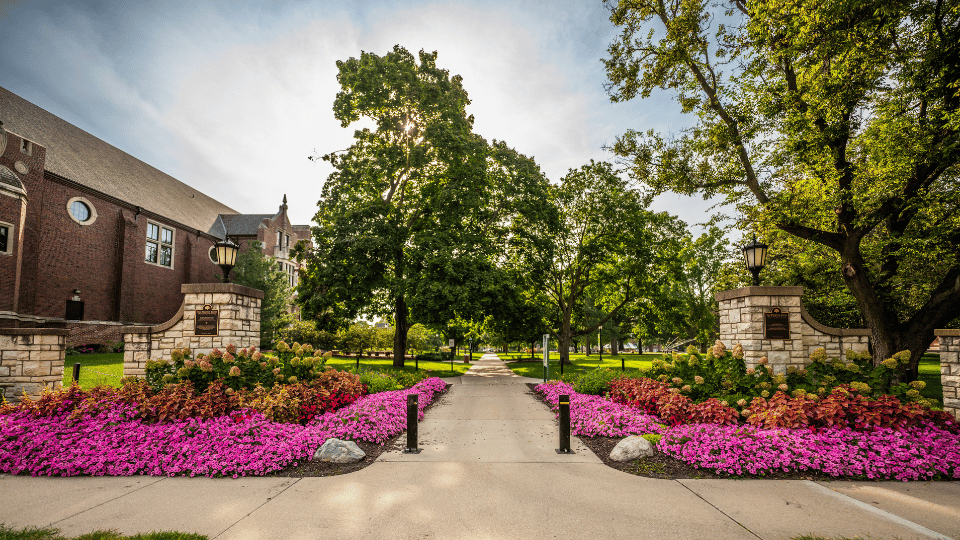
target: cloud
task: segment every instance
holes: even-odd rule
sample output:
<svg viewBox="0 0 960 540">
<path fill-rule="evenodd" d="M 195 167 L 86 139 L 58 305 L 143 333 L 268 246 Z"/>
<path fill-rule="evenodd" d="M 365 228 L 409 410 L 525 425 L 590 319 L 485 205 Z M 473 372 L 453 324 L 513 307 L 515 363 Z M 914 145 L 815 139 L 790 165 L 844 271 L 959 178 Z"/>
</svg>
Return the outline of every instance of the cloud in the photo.
<svg viewBox="0 0 960 540">
<path fill-rule="evenodd" d="M 310 222 L 330 166 L 306 160 L 315 150 L 321 154 L 349 147 L 354 127 L 342 129 L 331 112 L 337 90 L 335 62 L 368 51 L 383 55 L 398 43 L 413 52 L 438 50 L 438 65 L 464 77 L 477 132 L 489 139 L 500 139 L 536 160 L 552 182 L 591 159 L 612 159 L 602 147 L 628 128 L 676 131 L 691 119 L 682 117 L 670 94 L 657 94 L 650 99 L 613 105 L 603 90 L 604 74 L 600 60 L 615 32 L 601 3 L 534 1 L 520 3 L 484 1 L 399 3 L 385 1 L 209 3 L 172 0 L 161 3 L 26 3 L 10 10 L 12 40 L 30 47 L 0 49 L 0 69 L 15 79 L 4 86 L 243 213 L 273 213 L 286 192 L 295 223 Z M 705 220 L 706 202 L 664 195 L 653 206 L 678 214 L 690 224 Z"/>
</svg>

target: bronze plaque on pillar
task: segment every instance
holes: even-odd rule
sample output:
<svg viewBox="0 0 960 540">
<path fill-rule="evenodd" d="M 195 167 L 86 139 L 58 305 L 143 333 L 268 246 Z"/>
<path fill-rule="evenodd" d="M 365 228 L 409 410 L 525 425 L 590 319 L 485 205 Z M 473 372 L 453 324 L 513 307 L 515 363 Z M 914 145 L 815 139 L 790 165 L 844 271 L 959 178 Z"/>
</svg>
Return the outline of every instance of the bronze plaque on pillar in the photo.
<svg viewBox="0 0 960 540">
<path fill-rule="evenodd" d="M 195 325 L 194 335 L 198 336 L 218 336 L 219 310 L 214 309 L 208 304 L 203 306 L 203 309 L 196 310 Z"/>
<path fill-rule="evenodd" d="M 771 312 L 764 314 L 765 330 L 765 339 L 790 340 L 789 318 L 788 313 L 781 312 L 780 308 L 773 308 Z"/>
</svg>

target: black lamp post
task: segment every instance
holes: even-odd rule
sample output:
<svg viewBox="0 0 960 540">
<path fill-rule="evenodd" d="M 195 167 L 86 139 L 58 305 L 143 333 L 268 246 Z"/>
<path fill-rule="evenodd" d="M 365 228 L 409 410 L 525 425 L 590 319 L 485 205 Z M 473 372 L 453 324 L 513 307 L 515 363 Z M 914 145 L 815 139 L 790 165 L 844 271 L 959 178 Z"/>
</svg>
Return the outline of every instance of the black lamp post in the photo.
<svg viewBox="0 0 960 540">
<path fill-rule="evenodd" d="M 229 282 L 228 276 L 235 264 L 239 246 L 233 242 L 228 237 L 223 240 L 219 241 L 215 244 L 215 250 L 217 257 L 217 262 L 224 274 L 223 280 L 224 284 Z"/>
<path fill-rule="evenodd" d="M 469 362 L 472 363 L 472 352 L 473 352 L 472 348 L 473 338 L 469 338 L 468 343 L 469 343 L 468 348 L 469 346 Z"/>
<path fill-rule="evenodd" d="M 752 273 L 754 286 L 759 286 L 759 272 L 765 267 L 765 260 L 767 253 L 768 246 L 756 240 L 755 235 L 752 242 L 742 248 L 747 269 Z"/>
</svg>

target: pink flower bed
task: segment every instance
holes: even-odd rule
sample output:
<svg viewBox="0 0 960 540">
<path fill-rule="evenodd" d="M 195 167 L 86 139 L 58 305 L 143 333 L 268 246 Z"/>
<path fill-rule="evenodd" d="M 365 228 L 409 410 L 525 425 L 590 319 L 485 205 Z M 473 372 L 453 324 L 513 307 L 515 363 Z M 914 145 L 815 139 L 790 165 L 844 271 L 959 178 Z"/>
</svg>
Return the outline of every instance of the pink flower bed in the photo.
<svg viewBox="0 0 960 540">
<path fill-rule="evenodd" d="M 920 480 L 935 478 L 960 478 L 960 434 L 942 429 L 932 424 L 899 430 L 884 428 L 862 431 L 845 428 L 798 429 L 767 429 L 747 425 L 687 424 L 664 429 L 657 418 L 625 405 L 617 404 L 602 397 L 577 394 L 566 382 L 537 385 L 536 390 L 556 411 L 559 394 L 570 395 L 571 429 L 574 435 L 620 437 L 634 434 L 659 433 L 664 435 L 657 446 L 660 451 L 694 466 L 734 475 L 813 471 L 833 476 L 849 476 L 873 479 Z"/>
<path fill-rule="evenodd" d="M 573 435 L 619 437 L 638 434 L 653 433 L 664 433 L 664 428 L 657 417 L 628 406 L 616 403 L 602 397 L 576 393 L 570 384 L 558 382 L 537 385 L 535 389 L 550 406 L 552 410 L 558 411 L 559 395 L 570 395 L 571 430 Z"/>
<path fill-rule="evenodd" d="M 813 471 L 835 476 L 853 476 L 877 479 L 916 480 L 936 478 L 960 478 L 960 434 L 951 433 L 931 425 L 897 431 L 882 427 L 871 431 L 855 431 L 848 428 L 806 429 L 768 429 L 749 426 L 722 426 L 711 424 L 690 424 L 672 427 L 658 443 L 658 449 L 689 464 L 733 475 Z"/>
<path fill-rule="evenodd" d="M 230 476 L 263 475 L 289 466 L 309 457 L 328 438 L 332 437 L 381 443 L 405 429 L 406 396 L 411 393 L 419 393 L 419 418 L 423 418 L 423 410 L 447 385 L 437 377 L 419 382 L 410 389 L 385 392 L 362 397 L 350 405 L 317 417 L 307 426 L 272 422 L 259 413 L 246 411 L 208 420 L 192 419 L 163 424 L 147 424 L 134 419 L 135 411 L 132 406 L 120 405 L 100 414 L 72 421 L 65 415 L 37 417 L 25 412 L 0 417 L 0 472 L 66 476 L 81 475 L 179 475 Z"/>
</svg>

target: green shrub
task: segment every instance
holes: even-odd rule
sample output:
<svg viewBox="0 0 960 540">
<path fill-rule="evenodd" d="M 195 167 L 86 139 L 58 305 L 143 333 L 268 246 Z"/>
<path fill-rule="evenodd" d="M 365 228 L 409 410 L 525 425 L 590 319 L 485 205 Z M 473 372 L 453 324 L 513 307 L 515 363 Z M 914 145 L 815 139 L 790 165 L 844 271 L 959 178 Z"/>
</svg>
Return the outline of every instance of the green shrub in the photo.
<svg viewBox="0 0 960 540">
<path fill-rule="evenodd" d="M 404 372 L 386 372 L 364 368 L 356 369 L 349 369 L 349 372 L 359 376 L 361 383 L 365 385 L 367 393 L 371 394 L 393 390 L 398 390 L 410 387 L 429 376 L 426 372 L 416 372 L 412 373 Z"/>
<path fill-rule="evenodd" d="M 904 402 L 915 402 L 929 407 L 932 403 L 919 394 L 925 383 L 919 380 L 909 384 L 894 382 L 907 365 L 909 352 L 901 352 L 875 366 L 869 354 L 846 350 L 846 361 L 827 358 L 824 349 L 819 349 L 811 355 L 812 363 L 803 369 L 790 368 L 784 373 L 775 373 L 764 356 L 757 367 L 747 368 L 743 359 L 743 350 L 738 343 L 730 352 L 718 341 L 704 356 L 691 346 L 685 355 L 675 353 L 654 361 L 651 369 L 643 375 L 666 384 L 668 388 L 678 389 L 680 394 L 697 404 L 714 397 L 730 406 L 741 409 L 755 397 L 768 398 L 779 391 L 793 396 L 806 395 L 828 396 L 838 386 L 848 386 L 864 396 L 892 395 Z"/>
<path fill-rule="evenodd" d="M 615 379 L 620 377 L 621 372 L 608 369 L 594 369 L 584 373 L 580 376 L 572 383 L 575 391 L 582 394 L 599 395 L 603 395 L 608 389 L 609 384 Z"/>
<path fill-rule="evenodd" d="M 296 321 L 290 326 L 279 331 L 280 338 L 287 343 L 296 343 L 309 344 L 320 350 L 329 350 L 336 349 L 338 346 L 336 334 L 317 329 L 315 321 L 307 320 Z"/>
<path fill-rule="evenodd" d="M 649 433 L 641 435 L 644 439 L 648 440 L 651 444 L 655 446 L 659 442 L 663 435 L 659 434 Z"/>
<path fill-rule="evenodd" d="M 449 362 L 453 357 L 453 352 L 452 351 L 448 352 L 432 352 L 417 354 L 415 357 L 416 360 L 423 361 L 437 361 L 441 362 L 445 361 Z"/>
<path fill-rule="evenodd" d="M 277 384 L 293 384 L 299 382 L 308 382 L 323 372 L 326 361 L 330 356 L 329 352 L 321 356 L 312 356 L 314 352 L 312 346 L 295 343 L 292 348 L 282 341 L 277 344 L 277 356 L 265 356 L 253 347 L 238 350 L 234 345 L 228 345 L 225 352 L 215 348 L 209 355 L 199 354 L 192 361 L 190 349 L 173 349 L 170 361 L 164 359 L 147 361 L 145 378 L 152 389 L 159 390 L 166 385 L 188 381 L 192 382 L 197 391 L 202 393 L 214 381 L 221 380 L 232 390 L 250 389 L 259 384 L 268 389 Z"/>
</svg>

